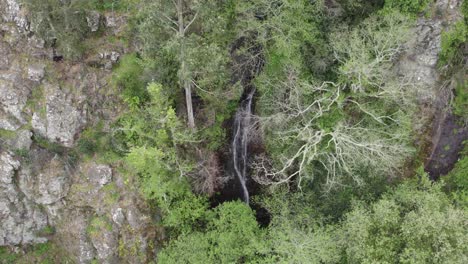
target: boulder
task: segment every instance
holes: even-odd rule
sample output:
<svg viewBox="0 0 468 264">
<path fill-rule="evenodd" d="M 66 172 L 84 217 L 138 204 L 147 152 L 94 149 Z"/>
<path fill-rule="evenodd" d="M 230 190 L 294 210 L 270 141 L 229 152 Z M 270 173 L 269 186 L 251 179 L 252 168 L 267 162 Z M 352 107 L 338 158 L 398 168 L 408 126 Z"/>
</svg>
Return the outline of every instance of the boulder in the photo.
<svg viewBox="0 0 468 264">
<path fill-rule="evenodd" d="M 45 72 L 45 66 L 41 64 L 32 64 L 28 66 L 28 79 L 29 79 L 33 81 L 39 82 L 44 78 Z"/>
<path fill-rule="evenodd" d="M 100 19 L 100 13 L 96 11 L 92 11 L 87 14 L 86 18 L 89 29 L 90 27 L 91 32 L 95 32 L 99 29 Z"/>
</svg>

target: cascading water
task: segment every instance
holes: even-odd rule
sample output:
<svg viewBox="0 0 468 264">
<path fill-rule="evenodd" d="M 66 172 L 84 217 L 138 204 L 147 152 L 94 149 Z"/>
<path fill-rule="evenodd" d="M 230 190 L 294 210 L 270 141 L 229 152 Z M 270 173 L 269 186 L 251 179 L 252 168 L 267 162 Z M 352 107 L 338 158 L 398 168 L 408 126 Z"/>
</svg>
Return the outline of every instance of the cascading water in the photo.
<svg viewBox="0 0 468 264">
<path fill-rule="evenodd" d="M 249 136 L 249 131 L 252 125 L 252 102 L 255 89 L 253 88 L 248 93 L 245 99 L 242 100 L 234 118 L 233 129 L 233 136 L 231 149 L 232 161 L 235 175 L 239 181 L 242 191 L 242 199 L 245 203 L 249 204 L 249 193 L 247 187 L 248 150 Z"/>
</svg>

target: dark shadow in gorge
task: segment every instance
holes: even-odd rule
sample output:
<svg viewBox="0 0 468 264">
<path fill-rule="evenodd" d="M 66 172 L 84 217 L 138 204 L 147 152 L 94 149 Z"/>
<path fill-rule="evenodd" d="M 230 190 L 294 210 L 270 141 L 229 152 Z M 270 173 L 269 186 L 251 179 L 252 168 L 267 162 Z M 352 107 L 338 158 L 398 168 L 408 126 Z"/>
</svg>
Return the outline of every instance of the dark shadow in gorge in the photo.
<svg viewBox="0 0 468 264">
<path fill-rule="evenodd" d="M 255 113 L 255 105 L 257 93 L 253 83 L 254 78 L 261 72 L 264 62 L 263 52 L 261 46 L 254 41 L 255 35 L 253 34 L 249 37 L 243 37 L 234 42 L 231 49 L 232 67 L 232 83 L 239 83 L 243 89 L 243 93 L 238 104 L 238 109 L 234 115 L 222 125 L 226 130 L 228 135 L 226 144 L 219 153 L 220 160 L 223 165 L 223 170 L 229 178 L 228 182 L 224 184 L 223 188 L 212 198 L 212 206 L 214 207 L 226 201 L 240 200 L 248 203 L 255 212 L 257 220 L 261 226 L 267 226 L 270 221 L 270 216 L 267 210 L 254 202 L 252 203 L 250 197 L 255 195 L 260 190 L 260 186 L 253 181 L 250 176 L 251 171 L 249 165 L 253 155 L 252 149 L 263 149 L 259 142 L 252 142 L 250 133 L 253 129 L 252 115 Z"/>
</svg>

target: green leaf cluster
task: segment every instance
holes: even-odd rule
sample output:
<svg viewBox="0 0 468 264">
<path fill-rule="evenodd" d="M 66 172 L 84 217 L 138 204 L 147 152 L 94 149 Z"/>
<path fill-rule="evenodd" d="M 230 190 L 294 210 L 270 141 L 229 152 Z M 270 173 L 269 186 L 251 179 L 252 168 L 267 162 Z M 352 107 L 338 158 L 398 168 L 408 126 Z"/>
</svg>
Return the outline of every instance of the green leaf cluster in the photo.
<svg viewBox="0 0 468 264">
<path fill-rule="evenodd" d="M 246 204 L 239 202 L 227 202 L 206 213 L 206 227 L 200 231 L 197 231 L 179 236 L 176 240 L 172 240 L 169 244 L 158 256 L 158 263 L 236 263 L 240 262 L 249 263 L 260 263 L 255 261 L 262 260 L 262 254 L 265 250 L 264 240 L 265 232 L 259 228 L 252 210 Z"/>
<path fill-rule="evenodd" d="M 429 0 L 385 0 L 385 7 L 388 8 L 393 8 L 398 10 L 404 13 L 414 14 L 418 14 L 422 12 L 427 8 L 431 1 Z"/>
<path fill-rule="evenodd" d="M 85 50 L 83 39 L 90 33 L 86 21 L 86 11 L 82 5 L 83 1 L 38 0 L 22 0 L 30 14 L 31 22 L 31 30 L 45 40 L 48 45 L 57 48 L 58 54 L 73 60 L 80 59 Z"/>
<path fill-rule="evenodd" d="M 451 65 L 451 66 L 460 64 L 463 60 L 463 51 L 462 47 L 466 44 L 468 33 L 467 24 L 463 21 L 458 21 L 449 30 L 442 33 L 441 42 L 441 51 L 439 57 L 439 62 L 438 62 L 440 66 L 447 65 Z"/>
</svg>

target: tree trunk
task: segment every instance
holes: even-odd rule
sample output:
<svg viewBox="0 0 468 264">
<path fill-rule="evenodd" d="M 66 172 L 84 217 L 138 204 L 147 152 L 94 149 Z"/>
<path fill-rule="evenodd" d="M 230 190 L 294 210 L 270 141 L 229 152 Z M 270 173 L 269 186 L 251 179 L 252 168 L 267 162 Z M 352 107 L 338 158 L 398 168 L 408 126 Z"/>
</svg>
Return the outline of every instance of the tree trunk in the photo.
<svg viewBox="0 0 468 264">
<path fill-rule="evenodd" d="M 195 127 L 194 115 L 193 110 L 192 99 L 191 90 L 191 86 L 190 81 L 186 81 L 185 85 L 184 85 L 186 100 L 188 120 L 188 124 L 189 128 L 194 129 Z"/>
<path fill-rule="evenodd" d="M 188 127 L 194 130 L 195 126 L 194 115 L 193 110 L 191 88 L 191 80 L 187 71 L 185 59 L 185 28 L 183 14 L 183 0 L 178 0 L 177 5 L 178 22 L 178 26 L 180 41 L 180 55 L 181 67 L 180 78 L 179 82 L 183 87 L 185 92 L 185 96 L 187 112 Z"/>
</svg>

